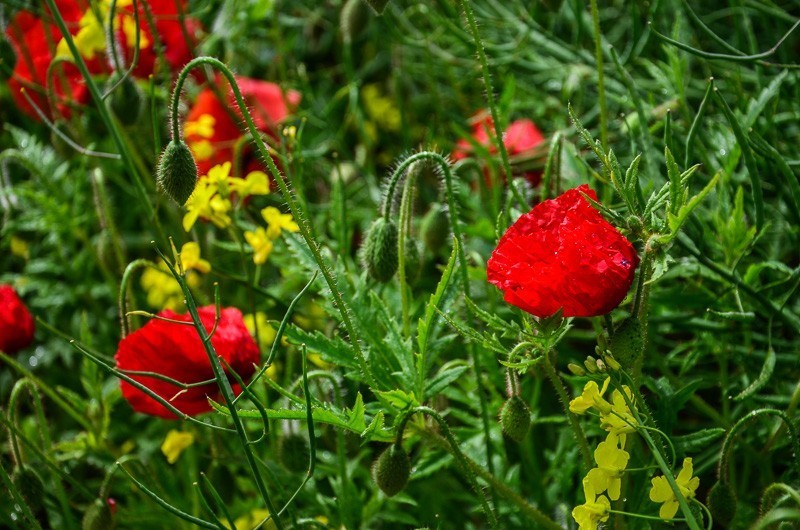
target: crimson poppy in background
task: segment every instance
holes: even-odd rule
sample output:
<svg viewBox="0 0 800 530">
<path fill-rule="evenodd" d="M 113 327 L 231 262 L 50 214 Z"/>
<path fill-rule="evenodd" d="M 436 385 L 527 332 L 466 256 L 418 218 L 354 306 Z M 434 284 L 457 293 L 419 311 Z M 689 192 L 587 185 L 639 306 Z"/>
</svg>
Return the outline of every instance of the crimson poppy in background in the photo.
<svg viewBox="0 0 800 530">
<path fill-rule="evenodd" d="M 120 343 L 115 357 L 117 369 L 124 371 L 141 371 L 157 373 L 187 384 L 196 383 L 213 379 L 214 375 L 208 356 L 198 335 L 193 327 L 154 318 L 141 328 L 128 335 Z M 259 361 L 259 350 L 244 324 L 241 312 L 235 308 L 226 308 L 221 310 L 219 322 L 211 342 L 218 356 L 225 360 L 244 381 L 248 381 L 255 371 L 255 366 Z M 219 389 L 215 382 L 183 390 L 169 382 L 149 376 L 131 375 L 133 379 L 144 385 L 159 396 L 169 401 L 180 411 L 192 416 L 211 411 L 207 398 L 219 400 Z M 175 415 L 154 399 L 125 381 L 120 381 L 123 396 L 137 412 L 173 419 Z M 210 333 L 213 328 L 215 319 L 215 306 L 207 306 L 199 309 L 199 315 L 206 331 Z M 162 317 L 185 322 L 191 322 L 190 314 L 180 315 L 167 309 L 157 314 Z M 233 382 L 234 391 L 238 394 L 241 389 Z"/>
<path fill-rule="evenodd" d="M 514 158 L 533 154 L 534 150 L 544 142 L 544 136 L 532 121 L 527 119 L 521 119 L 511 123 L 503 135 L 503 143 L 513 165 Z M 485 146 L 490 154 L 495 155 L 498 151 L 492 140 L 494 133 L 493 121 L 490 114 L 486 110 L 478 112 L 471 120 L 472 126 L 472 141 L 463 138 L 458 140 L 452 154 L 453 160 L 460 160 L 472 156 L 474 143 Z M 541 171 L 525 171 L 520 175 L 525 178 L 534 186 L 538 185 L 541 179 Z M 488 185 L 490 181 L 487 173 L 486 180 Z"/>
<path fill-rule="evenodd" d="M 200 176 L 207 174 L 212 167 L 228 162 L 234 162 L 235 147 L 243 138 L 244 122 L 229 85 L 224 80 L 218 79 L 218 89 L 221 94 L 226 94 L 227 101 L 221 103 L 213 90 L 208 87 L 200 92 L 186 117 L 184 128 L 185 139 L 194 154 Z M 274 138 L 278 138 L 279 126 L 294 110 L 301 100 L 301 94 L 293 90 L 285 91 L 275 83 L 237 76 L 237 82 L 258 129 Z M 266 171 L 254 157 L 246 156 L 241 160 L 244 175 L 254 170 Z M 243 150 L 245 156 L 251 147 Z"/>
<path fill-rule="evenodd" d="M 564 317 L 586 317 L 606 314 L 620 304 L 630 288 L 639 259 L 633 245 L 590 204 L 583 195 L 598 200 L 595 192 L 585 185 L 567 191 L 558 197 L 538 204 L 528 213 L 521 216 L 500 239 L 487 264 L 488 281 L 502 290 L 506 301 L 538 317 L 549 317 L 562 308 Z"/>
<path fill-rule="evenodd" d="M 26 114 L 38 119 L 37 114 L 19 90 L 24 87 L 28 94 L 49 118 L 54 116 L 46 96 L 47 76 L 48 69 L 55 58 L 67 59 L 54 68 L 52 78 L 59 114 L 70 116 L 70 105 L 81 105 L 89 102 L 90 96 L 82 76 L 72 61 L 72 56 L 49 12 L 44 18 L 27 11 L 19 11 L 5 31 L 18 59 L 9 82 L 10 91 L 17 104 Z M 142 79 L 155 72 L 158 54 L 156 50 L 159 42 L 162 47 L 164 56 L 171 71 L 175 72 L 191 59 L 190 43 L 199 27 L 198 23 L 190 17 L 184 17 L 185 24 L 181 23 L 176 0 L 139 0 L 139 60 L 132 74 Z M 86 0 L 57 0 L 56 4 L 91 74 L 106 75 L 111 73 L 106 46 L 106 22 L 98 19 Z M 136 41 L 136 27 L 133 15 L 132 3 L 122 0 L 117 2 L 115 30 L 116 45 L 127 66 L 133 58 Z M 156 31 L 155 38 L 144 12 L 143 2 L 148 3 Z M 102 14 L 110 8 L 103 2 L 99 7 Z"/>
<path fill-rule="evenodd" d="M 11 285 L 0 285 L 0 351 L 9 354 L 13 354 L 29 346 L 33 342 L 35 328 L 34 319 Z"/>
</svg>

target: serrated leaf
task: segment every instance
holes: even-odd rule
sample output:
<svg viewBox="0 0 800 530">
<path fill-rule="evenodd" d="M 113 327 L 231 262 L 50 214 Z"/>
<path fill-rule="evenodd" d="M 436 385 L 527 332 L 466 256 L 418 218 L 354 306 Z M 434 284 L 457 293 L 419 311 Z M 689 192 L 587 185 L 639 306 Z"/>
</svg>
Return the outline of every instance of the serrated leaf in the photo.
<svg viewBox="0 0 800 530">
<path fill-rule="evenodd" d="M 769 380 L 774 370 L 776 362 L 776 354 L 773 348 L 769 348 L 767 352 L 763 366 L 759 375 L 751 384 L 736 396 L 734 398 L 735 401 L 740 401 L 749 397 L 759 390 L 764 387 Z"/>
<path fill-rule="evenodd" d="M 309 352 L 317 353 L 326 361 L 342 367 L 354 369 L 359 368 L 355 359 L 355 354 L 351 346 L 338 337 L 329 338 L 318 331 L 308 332 L 297 327 L 290 325 L 285 328 L 284 335 L 289 342 L 296 344 L 305 344 Z"/>
<path fill-rule="evenodd" d="M 440 304 L 451 279 L 456 265 L 459 245 L 458 241 L 454 237 L 453 242 L 453 249 L 450 257 L 435 291 L 430 297 L 425 309 L 425 314 L 419 321 L 417 329 L 417 342 L 420 352 L 424 355 L 427 349 L 430 330 L 436 315 L 436 308 Z"/>
<path fill-rule="evenodd" d="M 480 320 L 494 330 L 501 332 L 501 336 L 517 336 L 521 331 L 520 326 L 515 322 L 505 320 L 495 314 L 486 311 L 482 309 L 470 298 L 465 296 L 464 299 L 468 309 Z"/>
<path fill-rule="evenodd" d="M 384 415 L 383 411 L 379 411 L 373 418 L 369 425 L 361 432 L 362 444 L 373 440 L 376 433 L 380 433 L 384 431 Z"/>
<path fill-rule="evenodd" d="M 419 402 L 414 394 L 398 389 L 387 391 L 377 391 L 375 394 L 379 401 L 392 408 L 399 410 L 403 410 L 407 408 L 415 407 L 419 406 Z"/>
<path fill-rule="evenodd" d="M 443 366 L 436 375 L 428 381 L 425 391 L 425 398 L 426 400 L 434 397 L 445 388 L 460 377 L 469 367 L 463 365 L 449 368 Z"/>
<path fill-rule="evenodd" d="M 665 147 L 665 155 L 669 184 L 670 199 L 669 204 L 669 211 L 672 213 L 677 213 L 683 204 L 681 176 L 681 174 L 676 162 L 671 152 L 668 147 Z"/>
<path fill-rule="evenodd" d="M 726 431 L 722 428 L 706 428 L 687 435 L 673 437 L 672 439 L 676 446 L 683 452 L 687 454 L 695 453 L 703 449 L 716 440 L 724 436 Z"/>
<path fill-rule="evenodd" d="M 365 407 L 363 402 L 363 398 L 360 392 L 357 395 L 353 408 L 348 411 L 348 426 L 351 430 L 363 432 L 366 428 L 365 411 Z"/>
</svg>

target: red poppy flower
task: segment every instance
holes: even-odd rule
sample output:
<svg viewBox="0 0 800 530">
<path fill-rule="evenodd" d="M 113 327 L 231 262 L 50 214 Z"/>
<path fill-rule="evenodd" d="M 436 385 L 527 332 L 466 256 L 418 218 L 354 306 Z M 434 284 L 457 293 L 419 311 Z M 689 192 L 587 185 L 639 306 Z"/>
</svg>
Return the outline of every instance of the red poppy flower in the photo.
<svg viewBox="0 0 800 530">
<path fill-rule="evenodd" d="M 237 122 L 244 123 L 228 84 L 221 82 L 220 90 L 227 93 L 227 101 L 221 102 L 210 88 L 200 92 L 186 118 L 184 130 L 186 140 L 196 158 L 199 174 L 204 175 L 214 166 L 233 161 L 235 145 L 243 139 L 243 130 Z M 237 82 L 258 129 L 274 138 L 278 136 L 278 127 L 290 114 L 301 100 L 301 94 L 292 90 L 285 91 L 274 83 L 247 78 L 237 77 Z M 248 169 L 265 171 L 263 167 L 246 156 L 242 161 L 242 166 Z"/>
<path fill-rule="evenodd" d="M 210 361 L 199 337 L 193 327 L 161 320 L 153 319 L 141 328 L 125 337 L 120 343 L 115 358 L 118 369 L 122 370 L 155 372 L 184 383 L 196 383 L 214 378 Z M 241 312 L 233 307 L 221 310 L 219 323 L 211 341 L 218 356 L 224 359 L 245 382 L 252 376 L 259 359 L 259 350 L 244 324 Z M 219 390 L 215 382 L 190 388 L 183 392 L 172 383 L 148 376 L 137 375 L 131 377 L 174 405 L 180 411 L 191 416 L 211 411 L 207 396 L 219 401 Z M 173 413 L 145 393 L 122 380 L 121 387 L 123 396 L 137 412 L 168 418 L 176 418 Z M 212 330 L 215 318 L 215 306 L 207 306 L 199 309 L 200 318 L 207 332 Z M 165 309 L 158 316 L 191 323 L 190 314 L 180 315 Z M 240 388 L 234 383 L 234 391 L 238 394 Z"/>
<path fill-rule="evenodd" d="M 503 235 L 487 264 L 488 281 L 502 290 L 506 301 L 538 317 L 549 317 L 562 308 L 564 316 L 594 316 L 606 314 L 621 303 L 630 288 L 639 259 L 633 245 L 595 210 L 582 194 L 597 200 L 596 193 L 585 184 L 537 205 L 528 213 L 521 216 Z"/>
<path fill-rule="evenodd" d="M 523 119 L 512 122 L 503 135 L 503 143 L 512 162 L 514 158 L 532 154 L 532 151 L 543 143 L 545 139 L 543 135 L 531 120 Z M 497 154 L 497 149 L 491 139 L 494 134 L 493 120 L 487 111 L 481 111 L 472 118 L 472 141 L 465 139 L 459 139 L 451 156 L 457 161 L 468 157 L 473 153 L 473 143 L 485 146 L 490 154 Z M 541 179 L 541 171 L 526 171 L 521 174 L 536 187 Z M 487 184 L 489 183 L 487 174 Z"/>
<path fill-rule="evenodd" d="M 32 316 L 13 288 L 9 285 L 0 285 L 0 351 L 9 354 L 13 354 L 29 346 L 33 342 L 35 326 Z"/>
</svg>

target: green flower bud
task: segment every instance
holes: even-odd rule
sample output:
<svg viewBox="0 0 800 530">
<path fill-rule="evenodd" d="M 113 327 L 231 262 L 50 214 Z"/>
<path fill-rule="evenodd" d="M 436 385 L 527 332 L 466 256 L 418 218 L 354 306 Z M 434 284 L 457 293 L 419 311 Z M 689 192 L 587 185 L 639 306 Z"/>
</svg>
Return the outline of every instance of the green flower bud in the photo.
<svg viewBox="0 0 800 530">
<path fill-rule="evenodd" d="M 404 265 L 406 281 L 410 284 L 414 284 L 420 275 L 422 262 L 421 255 L 418 243 L 414 240 L 407 237 L 405 240 Z"/>
<path fill-rule="evenodd" d="M 34 514 L 41 512 L 44 507 L 44 503 L 45 487 L 41 477 L 33 467 L 26 465 L 22 465 L 16 469 L 12 475 L 12 482 Z"/>
<path fill-rule="evenodd" d="M 583 376 L 586 374 L 586 370 L 582 367 L 574 363 L 569 363 L 567 366 L 568 370 L 573 374 L 577 376 Z"/>
<path fill-rule="evenodd" d="M 353 42 L 360 34 L 366 26 L 369 20 L 368 15 L 368 10 L 365 4 L 362 0 L 347 0 L 342 9 L 340 15 L 340 28 L 344 41 L 348 43 Z"/>
<path fill-rule="evenodd" d="M 638 319 L 634 317 L 630 317 L 617 327 L 610 341 L 609 350 L 622 367 L 628 369 L 632 367 L 642 354 L 644 346 L 642 336 L 642 330 L 641 325 Z"/>
<path fill-rule="evenodd" d="M 500 421 L 503 433 L 509 438 L 519 443 L 524 439 L 530 429 L 531 421 L 531 410 L 521 397 L 517 396 L 513 396 L 506 401 L 500 413 Z"/>
<path fill-rule="evenodd" d="M 587 356 L 586 360 L 584 361 L 584 365 L 589 373 L 593 374 L 599 372 L 596 359 L 591 356 Z"/>
<path fill-rule="evenodd" d="M 17 57 L 12 46 L 2 33 L 0 35 L 0 80 L 5 80 L 9 78 L 17 62 Z"/>
<path fill-rule="evenodd" d="M 141 112 L 143 105 L 143 94 L 140 88 L 132 78 L 129 76 L 124 79 L 120 85 L 116 87 L 109 97 L 109 106 L 122 124 L 126 125 L 130 125 L 136 122 Z M 106 86 L 106 91 L 117 84 L 121 74 L 116 73 L 109 77 Z"/>
<path fill-rule="evenodd" d="M 284 435 L 280 440 L 278 447 L 278 457 L 283 466 L 288 470 L 295 473 L 306 471 L 308 467 L 310 448 L 307 440 L 303 435 L 292 433 Z"/>
<path fill-rule="evenodd" d="M 434 203 L 421 221 L 420 232 L 424 243 L 427 249 L 433 253 L 438 253 L 449 241 L 451 237 L 451 230 L 448 215 L 445 207 L 437 203 Z"/>
<path fill-rule="evenodd" d="M 610 368 L 615 371 L 621 370 L 621 366 L 619 362 L 612 356 L 608 354 L 607 354 L 603 356 L 606 365 Z"/>
<path fill-rule="evenodd" d="M 408 481 L 410 475 L 411 467 L 410 459 L 402 447 L 396 444 L 393 444 L 380 455 L 373 465 L 372 470 L 372 475 L 375 482 L 384 494 L 390 497 L 395 495 L 403 489 Z"/>
<path fill-rule="evenodd" d="M 82 522 L 82 530 L 112 530 L 115 526 L 114 516 L 107 500 L 98 497 L 92 504 L 85 513 Z"/>
<path fill-rule="evenodd" d="M 372 8 L 376 15 L 381 15 L 385 9 L 389 2 L 389 0 L 365 0 L 368 5 Z"/>
<path fill-rule="evenodd" d="M 717 481 L 711 488 L 708 493 L 707 502 L 708 507 L 715 521 L 725 527 L 729 527 L 731 522 L 734 518 L 737 506 L 737 501 L 735 493 L 729 482 L 725 481 Z"/>
<path fill-rule="evenodd" d="M 361 249 L 361 259 L 369 275 L 380 282 L 387 282 L 393 277 L 398 267 L 398 230 L 393 221 L 380 217 L 371 224 L 365 238 L 365 242 Z"/>
<path fill-rule="evenodd" d="M 172 140 L 163 151 L 157 169 L 157 182 L 167 195 L 180 205 L 184 205 L 194 190 L 197 182 L 198 170 L 193 156 L 188 146 L 181 140 Z"/>
</svg>

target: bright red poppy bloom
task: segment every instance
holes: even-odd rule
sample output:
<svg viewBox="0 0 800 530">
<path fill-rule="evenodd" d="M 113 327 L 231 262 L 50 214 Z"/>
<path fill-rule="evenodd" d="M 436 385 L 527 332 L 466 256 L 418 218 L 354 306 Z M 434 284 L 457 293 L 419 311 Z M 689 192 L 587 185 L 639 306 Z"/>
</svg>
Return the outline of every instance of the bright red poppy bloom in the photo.
<svg viewBox="0 0 800 530">
<path fill-rule="evenodd" d="M 34 320 L 26 307 L 13 288 L 9 285 L 0 285 L 0 351 L 9 354 L 13 354 L 29 346 L 33 342 L 35 327 Z"/>
<path fill-rule="evenodd" d="M 503 235 L 487 264 L 488 281 L 502 290 L 506 301 L 538 317 L 549 317 L 562 308 L 565 317 L 586 317 L 606 314 L 620 304 L 630 288 L 639 259 L 633 245 L 590 204 L 583 195 L 597 199 L 595 192 L 585 185 L 567 191 L 558 197 L 538 204 L 528 213 L 521 216 Z"/>
<path fill-rule="evenodd" d="M 200 175 L 204 175 L 214 166 L 234 161 L 235 147 L 243 138 L 243 120 L 230 88 L 226 82 L 220 81 L 219 89 L 222 94 L 227 93 L 227 101 L 221 102 L 210 88 L 205 89 L 198 95 L 185 120 L 184 131 L 186 141 L 194 154 Z M 278 126 L 290 115 L 300 102 L 301 96 L 298 92 L 291 90 L 284 91 L 280 86 L 273 83 L 249 78 L 237 77 L 237 82 L 258 129 L 274 138 L 278 135 Z M 241 161 L 246 173 L 257 169 L 266 172 L 258 161 L 248 156 L 250 145 L 242 145 L 244 157 Z"/>
<path fill-rule="evenodd" d="M 513 164 L 514 158 L 532 154 L 533 150 L 545 141 L 544 136 L 531 120 L 521 119 L 511 123 L 503 135 L 503 143 Z M 490 114 L 486 111 L 481 111 L 472 118 L 472 141 L 465 139 L 458 140 L 451 156 L 457 161 L 468 157 L 473 153 L 473 143 L 485 146 L 490 154 L 495 155 L 498 151 L 492 140 L 494 133 L 493 121 Z M 522 175 L 535 187 L 541 180 L 541 171 L 525 171 Z"/>
<path fill-rule="evenodd" d="M 193 327 L 157 319 L 153 319 L 144 326 L 125 337 L 120 343 L 115 357 L 117 368 L 123 371 L 139 371 L 154 372 L 187 384 L 205 381 L 215 378 L 206 352 L 200 339 Z M 219 323 L 211 341 L 218 356 L 224 359 L 244 381 L 248 381 L 255 371 L 255 366 L 259 361 L 259 350 L 245 326 L 241 312 L 235 308 L 226 308 L 221 311 Z M 219 390 L 215 382 L 190 388 L 185 391 L 169 382 L 149 376 L 131 375 L 133 379 L 144 385 L 156 394 L 169 401 L 180 411 L 192 416 L 211 411 L 207 398 L 220 399 Z M 162 405 L 142 391 L 122 380 L 121 387 L 123 396 L 137 412 L 174 419 L 175 415 Z M 200 318 L 207 332 L 211 333 L 215 318 L 215 306 L 207 306 L 199 309 Z M 180 315 L 165 309 L 158 316 L 191 323 L 190 314 Z M 233 382 L 234 391 L 238 394 L 241 389 Z"/>
<path fill-rule="evenodd" d="M 23 87 L 39 108 L 49 117 L 54 117 L 46 96 L 47 72 L 55 57 L 66 58 L 54 69 L 52 78 L 59 114 L 70 116 L 70 106 L 86 104 L 90 97 L 87 88 L 57 27 L 48 11 L 46 20 L 30 12 L 19 11 L 6 29 L 6 34 L 18 59 L 8 84 L 17 106 L 32 117 L 39 118 L 20 91 Z M 191 59 L 190 43 L 186 39 L 192 40 L 199 25 L 189 17 L 184 18 L 185 28 L 181 23 L 175 0 L 147 0 L 156 31 L 155 37 L 144 13 L 143 0 L 139 4 L 139 61 L 133 71 L 133 76 L 145 78 L 154 73 L 157 55 L 156 46 L 160 42 L 169 68 L 174 72 Z M 105 40 L 105 21 L 98 21 L 87 0 L 56 0 L 57 7 L 65 21 L 90 73 L 104 75 L 111 74 Z M 136 34 L 132 3 L 122 0 L 117 2 L 115 35 L 117 48 L 128 66 L 133 57 Z M 109 9 L 104 4 L 100 9 Z"/>
</svg>

